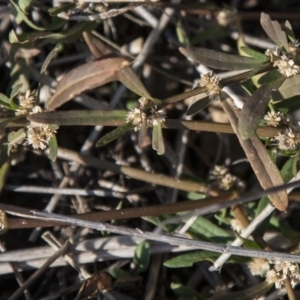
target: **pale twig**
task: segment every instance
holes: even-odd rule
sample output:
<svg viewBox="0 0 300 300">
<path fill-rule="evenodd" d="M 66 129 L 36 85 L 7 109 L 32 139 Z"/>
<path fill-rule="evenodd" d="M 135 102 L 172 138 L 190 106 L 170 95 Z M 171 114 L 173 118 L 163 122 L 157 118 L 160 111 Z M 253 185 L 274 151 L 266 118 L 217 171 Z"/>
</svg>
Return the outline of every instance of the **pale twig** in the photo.
<svg viewBox="0 0 300 300">
<path fill-rule="evenodd" d="M 147 300 L 151 300 L 154 298 L 156 290 L 157 290 L 157 285 L 158 279 L 160 275 L 160 271 L 162 260 L 162 255 L 160 254 L 156 255 L 154 255 L 151 260 L 151 264 L 149 270 L 147 283 L 145 291 L 145 295 L 144 299 Z"/>
<path fill-rule="evenodd" d="M 9 261 L 8 264 L 13 272 L 15 276 L 16 280 L 21 287 L 24 283 L 24 280 L 23 275 L 19 272 L 17 267 L 16 267 L 15 263 L 10 261 L 11 260 L 6 260 Z M 30 291 L 27 289 L 24 290 L 24 295 L 26 299 L 26 300 L 30 300 L 32 299 Z M 1 240 L 0 243 L 0 251 L 3 253 L 7 251 Z"/>
<path fill-rule="evenodd" d="M 67 251 L 70 245 L 67 241 L 61 248 L 60 250 L 59 250 L 43 264 L 43 266 L 32 275 L 31 275 L 25 283 L 11 296 L 10 296 L 8 300 L 14 300 L 19 298 L 24 291 L 25 290 L 35 282 L 48 268 L 51 264 Z"/>
<path fill-rule="evenodd" d="M 92 263 L 96 261 L 105 261 L 118 260 L 118 263 L 116 267 L 121 268 L 120 262 L 133 257 L 135 252 L 136 246 L 145 239 L 127 236 L 115 236 L 110 238 L 102 238 L 90 240 L 85 240 L 74 246 L 75 253 L 72 255 L 78 264 L 83 264 Z M 9 261 L 15 263 L 17 268 L 21 270 L 26 270 L 34 268 L 40 268 L 41 266 L 55 251 L 49 246 L 44 246 L 42 247 L 37 247 L 28 249 L 9 251 L 5 253 L 0 253 L 0 275 L 13 272 L 8 262 Z M 150 248 L 151 254 L 173 253 L 196 250 L 192 248 L 184 246 L 173 246 L 159 242 L 151 241 L 150 244 Z M 66 262 L 63 258 L 59 258 L 51 267 L 65 266 Z"/>
<path fill-rule="evenodd" d="M 248 227 L 241 232 L 240 235 L 242 238 L 246 238 L 257 228 L 259 224 L 265 220 L 275 209 L 271 204 L 268 204 L 262 212 L 250 223 Z M 213 265 L 209 270 L 211 271 L 215 271 L 219 269 L 229 258 L 232 255 L 228 254 L 223 254 L 215 261 Z M 242 245 L 243 241 L 242 239 L 238 238 L 234 240 L 231 245 L 234 246 L 238 246 Z M 300 177 L 300 172 L 298 172 L 297 175 L 290 180 L 290 183 L 297 181 Z M 289 193 L 293 190 L 292 186 L 291 188 L 287 189 L 287 193 Z"/>
<path fill-rule="evenodd" d="M 91 277 L 91 274 L 88 272 L 77 263 L 75 261 L 71 255 L 67 254 L 63 256 L 65 257 L 64 258 L 68 263 L 70 265 L 85 279 Z M 42 237 L 51 247 L 57 251 L 62 247 L 62 244 L 61 243 L 51 232 L 47 231 L 44 233 L 43 233 Z"/>
<path fill-rule="evenodd" d="M 300 262 L 300 257 L 297 255 L 283 253 L 271 251 L 267 251 L 252 249 L 247 249 L 238 247 L 212 243 L 208 242 L 203 242 L 165 235 L 158 235 L 151 232 L 144 232 L 139 229 L 133 229 L 101 223 L 83 220 L 65 216 L 21 208 L 10 205 L 0 204 L 0 208 L 6 211 L 6 213 L 16 216 L 52 221 L 61 222 L 65 224 L 73 225 L 103 231 L 109 231 L 113 233 L 138 237 L 142 238 L 171 244 L 172 245 L 181 245 L 220 253 L 228 253 L 235 255 L 251 257 L 265 258 L 282 261 L 290 261 L 298 263 Z M 269 194 L 273 192 L 294 186 L 300 186 L 300 181 L 287 184 L 267 190 L 262 192 Z M 237 204 L 240 204 L 241 199 L 235 199 L 235 200 L 227 202 L 221 205 L 227 207 Z M 250 194 L 243 196 L 243 201 L 249 201 L 249 195 L 254 196 Z M 261 192 L 263 191 L 255 193 L 255 195 L 264 194 Z"/>
<path fill-rule="evenodd" d="M 34 193 L 43 194 L 48 194 L 67 195 L 88 196 L 106 197 L 125 198 L 126 198 L 126 194 L 124 193 L 110 191 L 100 190 L 83 189 L 69 188 L 63 188 L 57 187 L 59 188 L 36 186 L 22 186 L 12 185 L 8 185 L 3 189 L 6 190 L 16 192 Z"/>
</svg>

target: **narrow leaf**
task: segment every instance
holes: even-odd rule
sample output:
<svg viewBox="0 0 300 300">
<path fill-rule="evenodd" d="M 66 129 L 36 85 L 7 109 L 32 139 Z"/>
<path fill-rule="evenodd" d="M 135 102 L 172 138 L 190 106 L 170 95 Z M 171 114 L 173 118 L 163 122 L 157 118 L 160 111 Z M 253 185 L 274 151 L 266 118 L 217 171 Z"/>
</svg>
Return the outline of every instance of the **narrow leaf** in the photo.
<svg viewBox="0 0 300 300">
<path fill-rule="evenodd" d="M 10 0 L 10 1 L 16 10 L 18 15 L 18 19 L 23 20 L 27 25 L 33 29 L 40 31 L 42 31 L 46 29 L 38 26 L 33 23 L 26 15 L 19 6 L 20 5 L 16 4 L 13 0 Z"/>
<path fill-rule="evenodd" d="M 10 164 L 7 160 L 6 163 L 2 164 L 1 163 L 1 157 L 0 159 L 0 166 L 1 164 L 0 171 L 0 192 L 2 192 L 4 185 L 5 187 L 6 178 L 10 169 Z M 1 145 L 0 147 L 0 153 L 1 151 Z"/>
<path fill-rule="evenodd" d="M 40 76 L 38 86 L 37 95 L 37 99 L 39 99 L 40 90 L 43 82 L 44 75 L 51 61 L 57 54 L 60 47 L 60 45 L 56 45 L 47 56 L 43 64 L 40 72 Z"/>
<path fill-rule="evenodd" d="M 52 135 L 51 139 L 50 137 L 49 148 L 49 157 L 54 163 L 57 157 L 58 149 L 57 140 L 55 135 Z"/>
<path fill-rule="evenodd" d="M 176 268 L 189 267 L 193 266 L 193 264 L 200 261 L 207 260 L 213 262 L 219 257 L 219 254 L 215 252 L 207 251 L 198 251 L 194 252 L 180 255 L 174 258 L 170 259 L 165 262 L 164 261 L 164 266 L 168 267 L 169 268 Z M 247 260 L 246 258 L 233 256 L 228 260 L 227 259 L 226 263 L 237 263 L 237 262 L 241 263 L 245 263 Z"/>
<path fill-rule="evenodd" d="M 184 299 L 199 300 L 204 300 L 204 298 L 200 296 L 200 294 L 190 287 L 186 286 L 181 285 L 183 284 L 177 283 L 171 283 L 170 287 L 174 293 L 178 296 L 185 297 Z"/>
<path fill-rule="evenodd" d="M 19 84 L 13 85 L 10 97 L 10 99 L 14 98 L 17 94 L 19 94 L 23 86 L 23 84 L 21 83 Z"/>
<path fill-rule="evenodd" d="M 261 15 L 260 21 L 261 25 L 266 33 L 277 46 L 282 47 L 288 50 L 288 43 L 286 34 L 282 29 L 280 24 L 276 21 L 272 21 L 269 15 L 262 12 Z"/>
<path fill-rule="evenodd" d="M 151 95 L 149 93 L 141 81 L 136 74 L 128 64 L 124 64 L 122 67 L 117 70 L 117 74 L 118 80 L 122 82 L 126 87 L 135 93 L 139 95 L 148 99 L 152 99 Z"/>
<path fill-rule="evenodd" d="M 284 100 L 277 102 L 273 105 L 275 108 L 283 113 L 288 114 L 295 111 L 300 109 L 300 96 L 294 96 L 294 97 Z"/>
<path fill-rule="evenodd" d="M 142 122 L 141 126 L 139 130 L 138 140 L 138 144 L 140 148 L 144 148 L 148 143 L 147 142 L 148 139 L 146 138 L 148 137 L 147 132 L 147 121 L 145 118 Z"/>
<path fill-rule="evenodd" d="M 269 103 L 271 91 L 277 88 L 281 85 L 285 78 L 281 78 L 281 79 L 277 81 L 271 85 L 267 85 L 259 87 L 248 99 L 245 103 L 241 112 L 239 119 L 239 123 L 238 127 L 239 133 L 242 139 L 246 139 L 250 138 L 254 134 L 259 123 L 265 113 L 268 103 Z"/>
<path fill-rule="evenodd" d="M 14 145 L 22 143 L 26 137 L 26 133 L 24 128 L 22 128 L 15 132 L 13 131 L 8 134 L 8 153 L 10 153 L 11 149 L 13 146 Z"/>
<path fill-rule="evenodd" d="M 11 107 L 10 100 L 7 96 L 1 93 L 0 94 L 0 105 L 1 105 L 11 110 L 13 110 L 15 109 Z"/>
<path fill-rule="evenodd" d="M 246 140 L 242 139 L 239 133 L 238 126 L 238 117 L 237 119 L 238 112 L 234 110 L 232 101 L 228 97 L 228 100 L 222 102 L 224 111 L 225 111 L 229 119 L 233 129 L 237 136 L 241 145 L 242 146 L 255 173 L 262 187 L 265 189 L 284 184 L 283 180 L 279 171 L 277 167 L 272 160 L 264 146 L 255 133 L 251 138 Z M 288 205 L 288 199 L 287 194 L 285 190 L 268 195 L 272 203 L 277 209 L 281 211 L 285 211 Z M 231 101 L 231 103 L 227 102 Z"/>
<path fill-rule="evenodd" d="M 257 299 L 261 297 L 267 293 L 273 285 L 273 283 L 271 284 L 266 281 L 264 282 L 256 285 L 247 289 L 237 292 L 226 295 L 220 295 L 211 297 L 206 300 L 234 300 L 232 299 L 239 300 L 250 300 Z"/>
<path fill-rule="evenodd" d="M 262 53 L 248 47 L 246 47 L 242 46 L 241 49 L 243 52 L 244 53 L 251 57 L 255 58 L 256 60 L 261 62 L 265 62 L 269 61 L 269 57 Z"/>
<path fill-rule="evenodd" d="M 293 42 L 297 39 L 296 38 L 291 25 L 289 21 L 287 20 L 285 23 L 285 31 L 290 41 Z"/>
<path fill-rule="evenodd" d="M 58 107 L 65 103 L 77 95 L 86 90 L 92 89 L 96 87 L 100 86 L 112 81 L 116 80 L 116 76 L 115 72 L 126 60 L 123 58 L 107 58 L 101 60 L 88 63 L 75 68 L 63 77 L 58 84 L 56 92 L 50 100 L 48 104 L 48 110 L 53 110 Z"/>
<path fill-rule="evenodd" d="M 32 122 L 35 122 L 45 124 L 68 125 L 109 125 L 113 126 L 125 121 L 128 112 L 123 110 L 113 110 L 109 111 L 103 110 L 72 110 L 70 111 L 46 112 L 34 114 L 27 116 L 27 119 Z"/>
<path fill-rule="evenodd" d="M 4 129 L 9 123 L 14 121 L 20 118 L 19 115 L 18 117 L 14 117 L 8 118 L 0 122 L 0 131 Z"/>
<path fill-rule="evenodd" d="M 165 152 L 165 147 L 162 133 L 162 129 L 160 124 L 153 126 L 152 141 L 152 148 L 156 151 L 158 155 L 163 155 Z"/>
<path fill-rule="evenodd" d="M 97 38 L 89 32 L 88 31 L 84 31 L 86 32 L 83 32 L 83 37 L 91 52 L 94 56 L 96 58 L 100 58 L 105 55 L 110 54 L 112 51 L 108 48 L 106 44 L 105 44 L 98 38 Z"/>
<path fill-rule="evenodd" d="M 186 48 L 180 47 L 179 49 L 183 55 L 196 62 L 201 63 L 209 67 L 217 69 L 226 70 L 244 70 L 253 69 L 262 65 L 262 62 L 256 59 L 249 57 L 245 57 L 237 55 L 228 54 L 221 52 L 215 51 L 210 49 L 202 48 L 190 47 Z"/>
<path fill-rule="evenodd" d="M 287 78 L 277 91 L 272 93 L 272 97 L 273 95 L 275 99 L 281 100 L 282 98 L 287 99 L 294 96 L 299 95 L 300 95 L 300 74 Z"/>
<path fill-rule="evenodd" d="M 130 123 L 127 123 L 113 130 L 109 133 L 107 134 L 98 141 L 96 145 L 97 147 L 101 147 L 111 142 L 116 139 L 123 134 L 131 129 L 135 128 L 133 127 L 135 126 Z"/>
<path fill-rule="evenodd" d="M 150 262 L 150 246 L 149 242 L 145 241 L 137 245 L 134 255 L 133 260 L 134 261 L 139 272 L 142 272 L 147 270 Z"/>
<path fill-rule="evenodd" d="M 196 101 L 190 105 L 186 113 L 187 116 L 192 115 L 202 110 L 210 104 L 211 100 L 209 97 L 209 96 L 204 97 L 204 98 L 197 101 Z"/>
<path fill-rule="evenodd" d="M 8 136 L 6 135 L 0 139 L 0 168 L 7 162 L 9 158 L 8 155 L 8 144 L 7 140 Z"/>
</svg>

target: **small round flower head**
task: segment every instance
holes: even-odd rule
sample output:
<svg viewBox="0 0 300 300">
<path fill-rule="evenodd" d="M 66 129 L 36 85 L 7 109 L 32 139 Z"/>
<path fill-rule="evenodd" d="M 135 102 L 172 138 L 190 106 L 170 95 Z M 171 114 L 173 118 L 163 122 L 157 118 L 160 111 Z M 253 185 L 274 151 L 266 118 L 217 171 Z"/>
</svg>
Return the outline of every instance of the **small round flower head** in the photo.
<svg viewBox="0 0 300 300">
<path fill-rule="evenodd" d="M 297 149 L 299 144 L 298 140 L 297 140 L 295 135 L 291 129 L 289 127 L 287 130 L 286 128 L 286 133 L 282 134 L 278 134 L 278 136 L 276 136 L 275 135 L 274 140 L 277 144 L 277 146 L 280 150 L 285 151 L 289 150 L 293 151 Z"/>
<path fill-rule="evenodd" d="M 285 118 L 283 114 L 281 112 L 269 111 L 264 117 L 264 119 L 266 126 L 278 127 L 282 122 Z"/>
<path fill-rule="evenodd" d="M 35 149 L 40 149 L 44 150 L 48 145 L 52 136 L 53 136 L 56 131 L 50 128 L 48 124 L 44 124 L 44 126 L 34 127 L 28 126 L 27 133 L 27 143 L 33 147 Z"/>
<path fill-rule="evenodd" d="M 212 99 L 219 95 L 221 91 L 219 84 L 219 77 L 215 76 L 211 70 L 210 72 L 201 75 L 201 79 L 200 79 L 199 83 L 201 87 L 206 87 L 207 89 L 207 95 Z"/>
<path fill-rule="evenodd" d="M 216 19 L 219 25 L 223 27 L 226 27 L 233 23 L 236 19 L 237 18 L 237 14 L 236 10 L 224 9 L 217 14 Z"/>
<path fill-rule="evenodd" d="M 289 278 L 293 287 L 295 287 L 300 281 L 299 265 L 290 262 L 282 261 L 269 261 L 272 267 L 266 274 L 266 280 L 270 283 L 275 283 L 275 286 L 277 289 L 282 288 L 280 287 L 284 285 L 284 279 Z"/>
<path fill-rule="evenodd" d="M 29 112 L 33 107 L 36 99 L 35 92 L 36 91 L 32 91 L 32 92 L 29 90 L 24 93 L 23 93 L 18 96 L 19 102 L 19 106 L 20 104 L 21 108 L 17 109 L 15 113 L 17 116 L 22 115 L 27 115 Z"/>
<path fill-rule="evenodd" d="M 220 189 L 224 190 L 228 190 L 232 188 L 233 187 L 235 187 L 239 189 L 244 189 L 245 187 L 245 183 L 237 177 L 231 174 L 228 169 L 227 167 L 223 166 L 216 165 L 213 170 L 212 169 L 209 173 L 209 180 L 216 186 Z"/>
<path fill-rule="evenodd" d="M 146 120 L 147 118 L 146 114 L 144 112 L 137 108 L 133 108 L 132 110 L 128 112 L 126 119 L 126 121 L 127 123 L 132 122 L 133 125 L 135 125 L 135 131 L 139 130 L 142 124 L 142 122 Z"/>
<path fill-rule="evenodd" d="M 157 110 L 157 108 L 156 106 L 151 108 L 151 114 L 148 119 L 149 124 L 153 124 L 151 125 L 156 126 L 164 122 L 165 122 L 165 115 L 163 111 L 161 110 Z"/>
<path fill-rule="evenodd" d="M 285 77 L 291 77 L 299 73 L 300 72 L 300 68 L 299 66 L 295 64 L 294 60 L 285 55 L 283 55 L 282 54 L 281 59 L 274 61 L 273 67 L 278 67 L 279 72 Z"/>
<path fill-rule="evenodd" d="M 249 264 L 248 262 L 248 267 L 252 275 L 256 275 L 265 276 L 267 272 L 270 268 L 270 265 L 268 261 L 264 259 L 260 258 L 253 258 Z"/>
</svg>

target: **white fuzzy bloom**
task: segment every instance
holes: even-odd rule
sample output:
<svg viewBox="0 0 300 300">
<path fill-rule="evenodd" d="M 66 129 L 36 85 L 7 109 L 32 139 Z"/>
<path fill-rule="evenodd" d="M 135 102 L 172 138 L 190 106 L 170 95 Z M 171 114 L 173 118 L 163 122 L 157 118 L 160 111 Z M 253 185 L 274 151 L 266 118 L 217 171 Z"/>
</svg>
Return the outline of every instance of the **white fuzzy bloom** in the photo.
<svg viewBox="0 0 300 300">
<path fill-rule="evenodd" d="M 220 94 L 221 90 L 219 84 L 219 77 L 215 76 L 211 70 L 210 72 L 201 75 L 201 79 L 200 79 L 199 83 L 201 87 L 206 87 L 207 89 L 207 96 L 208 94 L 210 98 L 213 99 Z"/>
<path fill-rule="evenodd" d="M 154 125 L 152 126 L 156 126 L 164 122 L 165 122 L 165 115 L 163 111 L 161 110 L 157 110 L 157 109 L 156 105 L 155 107 L 151 109 L 151 114 L 148 119 L 148 123 Z"/>
<path fill-rule="evenodd" d="M 284 151 L 289 150 L 293 151 L 297 149 L 299 145 L 299 142 L 292 130 L 290 128 L 286 129 L 286 133 L 282 134 L 277 134 L 279 135 L 274 137 L 274 141 L 277 143 L 277 147 L 281 150 Z"/>
<path fill-rule="evenodd" d="M 299 73 L 300 71 L 300 67 L 297 65 L 296 65 L 294 60 L 290 58 L 285 55 L 283 55 L 282 54 L 281 59 L 276 60 L 273 65 L 274 67 L 278 67 L 279 72 L 285 77 L 291 77 Z"/>
<path fill-rule="evenodd" d="M 139 130 L 142 124 L 147 118 L 146 114 L 144 112 L 137 108 L 133 108 L 132 110 L 128 112 L 126 119 L 126 121 L 127 123 L 132 122 L 132 123 L 135 127 L 136 132 L 138 130 Z"/>
<path fill-rule="evenodd" d="M 265 124 L 268 126 L 277 127 L 286 119 L 282 112 L 269 111 L 264 117 Z"/>
</svg>

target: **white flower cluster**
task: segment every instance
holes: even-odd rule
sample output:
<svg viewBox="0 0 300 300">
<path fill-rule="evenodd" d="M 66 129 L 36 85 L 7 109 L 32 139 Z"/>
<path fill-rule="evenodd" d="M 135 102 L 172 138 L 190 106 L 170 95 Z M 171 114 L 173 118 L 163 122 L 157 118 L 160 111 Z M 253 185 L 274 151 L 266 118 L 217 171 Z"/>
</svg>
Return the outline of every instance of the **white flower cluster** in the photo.
<svg viewBox="0 0 300 300">
<path fill-rule="evenodd" d="M 57 132 L 51 128 L 49 124 L 44 124 L 31 122 L 27 127 L 26 136 L 26 144 L 31 145 L 35 149 L 40 149 L 45 150 L 48 145 L 52 136 Z M 28 91 L 24 94 L 19 95 L 19 102 L 20 108 L 15 111 L 17 116 L 38 113 L 43 111 L 40 106 L 35 105 L 35 91 Z"/>
<path fill-rule="evenodd" d="M 299 73 L 300 71 L 300 67 L 296 64 L 295 59 L 295 58 L 298 54 L 299 50 L 299 45 L 300 45 L 297 40 L 295 43 L 289 44 L 289 51 L 288 53 L 284 51 L 284 50 L 277 47 L 276 47 L 272 49 L 267 49 L 265 53 L 266 55 L 270 57 L 270 61 L 273 62 L 273 66 L 278 68 L 278 70 L 283 76 L 288 78 L 293 76 Z"/>
<path fill-rule="evenodd" d="M 297 264 L 285 261 L 277 261 L 267 260 L 260 258 L 254 258 L 248 265 L 250 272 L 254 275 L 258 275 L 266 277 L 266 281 L 270 283 L 274 283 L 276 288 L 279 289 L 284 285 L 284 280 L 288 278 L 290 281 L 293 288 L 300 282 L 300 274 L 299 265 Z"/>
<path fill-rule="evenodd" d="M 209 181 L 210 181 L 218 188 L 224 190 L 229 190 L 234 187 L 242 190 L 245 188 L 245 184 L 242 180 L 235 176 L 230 173 L 228 168 L 224 166 L 216 165 L 209 173 Z"/>
<path fill-rule="evenodd" d="M 299 266 L 300 265 L 289 262 L 285 261 L 286 262 L 278 261 L 269 261 L 269 262 L 272 266 L 272 267 L 266 274 L 266 279 L 269 283 L 273 283 L 274 282 L 277 289 L 281 288 L 282 285 L 284 285 L 284 280 L 288 278 L 291 282 L 291 284 L 293 288 L 300 282 L 300 277 Z"/>
<path fill-rule="evenodd" d="M 219 83 L 219 77 L 214 75 L 215 74 L 211 71 L 209 72 L 201 75 L 201 80 L 200 78 L 199 85 L 202 87 L 206 87 L 207 89 L 207 95 L 212 99 L 216 98 L 220 93 L 221 91 Z"/>
<path fill-rule="evenodd" d="M 139 108 L 134 108 L 130 111 L 129 111 L 127 115 L 126 120 L 127 123 L 131 122 L 135 126 L 134 130 L 137 131 L 141 129 L 143 122 L 146 123 L 147 126 L 151 125 L 156 126 L 164 122 L 165 120 L 165 115 L 163 111 L 157 109 L 157 106 L 151 108 L 151 113 L 148 117 L 145 111 L 149 101 L 147 98 L 143 97 L 138 100 L 140 104 Z"/>
<path fill-rule="evenodd" d="M 288 116 L 280 112 L 271 111 L 267 113 L 264 117 L 264 121 L 266 126 L 277 127 L 281 126 L 286 128 L 284 133 L 280 133 L 276 136 L 270 140 L 275 143 L 279 150 L 284 151 L 294 151 L 298 149 L 300 142 L 300 137 L 299 130 L 300 132 L 299 123 L 294 123 L 290 120 Z"/>
</svg>

